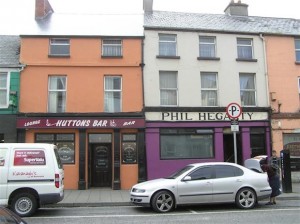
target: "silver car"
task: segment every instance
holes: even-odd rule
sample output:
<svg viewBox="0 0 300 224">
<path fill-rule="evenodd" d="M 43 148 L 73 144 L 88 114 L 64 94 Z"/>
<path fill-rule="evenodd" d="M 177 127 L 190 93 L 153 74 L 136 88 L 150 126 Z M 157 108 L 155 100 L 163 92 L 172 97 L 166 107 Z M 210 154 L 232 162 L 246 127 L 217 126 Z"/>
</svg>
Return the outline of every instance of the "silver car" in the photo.
<svg viewBox="0 0 300 224">
<path fill-rule="evenodd" d="M 152 180 L 140 183 L 133 186 L 130 193 L 131 202 L 137 205 L 146 206 L 150 206 L 155 212 L 168 212 L 180 205 L 224 203 L 235 203 L 240 208 L 245 209 L 249 209 L 254 207 L 258 201 L 269 197 L 271 193 L 271 189 L 268 182 L 267 175 L 263 173 L 259 173 L 237 164 L 225 162 L 211 162 L 207 163 L 200 163 L 188 165 L 170 176 L 166 178 Z"/>
</svg>

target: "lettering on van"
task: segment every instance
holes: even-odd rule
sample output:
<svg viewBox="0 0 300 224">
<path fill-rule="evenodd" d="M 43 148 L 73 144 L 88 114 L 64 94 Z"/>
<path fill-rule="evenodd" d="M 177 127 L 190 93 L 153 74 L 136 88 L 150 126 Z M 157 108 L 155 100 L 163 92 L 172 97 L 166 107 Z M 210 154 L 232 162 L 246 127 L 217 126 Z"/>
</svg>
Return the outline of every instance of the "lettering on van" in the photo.
<svg viewBox="0 0 300 224">
<path fill-rule="evenodd" d="M 45 155 L 44 151 L 40 150 L 17 150 L 15 151 L 14 160 L 14 165 L 17 166 L 23 166 L 40 165 L 45 165 L 46 163 Z"/>
</svg>

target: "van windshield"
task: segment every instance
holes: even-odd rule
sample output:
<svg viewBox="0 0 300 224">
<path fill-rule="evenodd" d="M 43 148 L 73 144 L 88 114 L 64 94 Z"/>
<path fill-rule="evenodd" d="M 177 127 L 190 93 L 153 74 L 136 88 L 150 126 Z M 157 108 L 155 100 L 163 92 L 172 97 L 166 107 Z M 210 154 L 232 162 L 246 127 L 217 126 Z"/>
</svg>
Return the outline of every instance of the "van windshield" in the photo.
<svg viewBox="0 0 300 224">
<path fill-rule="evenodd" d="M 55 145 L 54 150 L 55 156 L 57 161 L 58 167 L 59 169 L 63 169 L 63 166 L 61 161 L 60 158 L 58 151 L 56 146 Z"/>
</svg>

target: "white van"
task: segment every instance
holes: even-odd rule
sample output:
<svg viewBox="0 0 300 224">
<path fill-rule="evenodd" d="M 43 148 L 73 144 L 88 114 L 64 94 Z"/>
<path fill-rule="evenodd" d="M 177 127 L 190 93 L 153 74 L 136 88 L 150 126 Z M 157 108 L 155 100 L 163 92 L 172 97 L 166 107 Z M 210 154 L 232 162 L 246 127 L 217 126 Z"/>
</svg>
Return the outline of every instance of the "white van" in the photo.
<svg viewBox="0 0 300 224">
<path fill-rule="evenodd" d="M 64 186 L 63 182 L 64 176 L 64 171 L 55 145 L 51 144 L 27 143 L 2 143 L 0 146 L 0 205 L 4 206 L 8 206 L 16 213 L 20 216 L 31 216 L 41 205 L 56 203 L 62 200 L 64 196 Z"/>
</svg>

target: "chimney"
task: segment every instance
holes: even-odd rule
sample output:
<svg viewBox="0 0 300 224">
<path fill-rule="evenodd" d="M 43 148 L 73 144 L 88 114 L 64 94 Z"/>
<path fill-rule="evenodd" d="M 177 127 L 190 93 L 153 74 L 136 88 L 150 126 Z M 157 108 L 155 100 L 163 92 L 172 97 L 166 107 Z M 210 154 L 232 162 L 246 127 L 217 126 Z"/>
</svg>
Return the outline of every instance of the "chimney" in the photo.
<svg viewBox="0 0 300 224">
<path fill-rule="evenodd" d="M 152 13 L 153 11 L 153 0 L 143 0 L 143 6 L 144 12 L 148 12 Z"/>
<path fill-rule="evenodd" d="M 43 19 L 50 14 L 54 12 L 54 11 L 51 6 L 49 2 L 47 1 L 49 0 L 35 0 L 35 18 L 36 20 Z"/>
<path fill-rule="evenodd" d="M 248 5 L 240 2 L 242 1 L 240 0 L 237 1 L 239 2 L 234 2 L 234 0 L 231 0 L 231 1 L 227 7 L 224 11 L 226 15 L 239 16 L 248 16 Z"/>
</svg>

